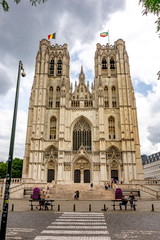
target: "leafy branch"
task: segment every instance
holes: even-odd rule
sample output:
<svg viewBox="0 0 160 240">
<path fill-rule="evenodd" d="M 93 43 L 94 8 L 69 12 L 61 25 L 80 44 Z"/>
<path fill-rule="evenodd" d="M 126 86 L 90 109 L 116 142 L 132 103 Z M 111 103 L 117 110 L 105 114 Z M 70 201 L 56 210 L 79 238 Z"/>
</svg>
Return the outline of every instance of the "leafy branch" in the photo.
<svg viewBox="0 0 160 240">
<path fill-rule="evenodd" d="M 4 12 L 8 12 L 9 10 L 9 6 L 8 1 L 4 0 L 2 1 L 0 1 L 0 4 Z M 38 4 L 43 3 L 48 0 L 30 0 L 30 4 L 31 2 L 32 6 L 36 6 L 37 4 L 38 2 Z M 21 0 L 15 0 L 13 1 L 17 4 L 21 2 Z"/>
<path fill-rule="evenodd" d="M 160 12 L 160 0 L 139 0 L 139 4 L 142 4 L 143 9 L 144 8 L 142 12 L 143 15 L 147 15 L 148 13 L 152 13 L 157 16 L 158 16 L 158 18 L 155 23 L 156 23 L 156 26 L 157 32 L 160 32 L 160 16 L 159 18 Z"/>
</svg>

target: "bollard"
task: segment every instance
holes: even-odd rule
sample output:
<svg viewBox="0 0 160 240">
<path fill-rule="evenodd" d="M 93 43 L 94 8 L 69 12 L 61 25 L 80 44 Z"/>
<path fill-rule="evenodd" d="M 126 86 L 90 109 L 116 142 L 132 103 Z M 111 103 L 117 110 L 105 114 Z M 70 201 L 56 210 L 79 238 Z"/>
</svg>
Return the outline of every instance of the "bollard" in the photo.
<svg viewBox="0 0 160 240">
<path fill-rule="evenodd" d="M 101 209 L 101 211 L 107 211 L 108 210 L 108 206 L 106 209 L 106 204 L 104 204 L 104 208 Z"/>
<path fill-rule="evenodd" d="M 60 205 L 58 205 L 58 211 L 60 211 Z"/>
<path fill-rule="evenodd" d="M 73 206 L 73 212 L 75 212 L 75 203 Z"/>
<path fill-rule="evenodd" d="M 91 204 L 89 204 L 89 212 L 91 212 Z"/>
<path fill-rule="evenodd" d="M 152 204 L 152 210 L 150 211 L 154 211 L 154 204 Z"/>
<path fill-rule="evenodd" d="M 14 211 L 14 204 L 12 204 L 11 212 L 12 211 Z"/>
</svg>

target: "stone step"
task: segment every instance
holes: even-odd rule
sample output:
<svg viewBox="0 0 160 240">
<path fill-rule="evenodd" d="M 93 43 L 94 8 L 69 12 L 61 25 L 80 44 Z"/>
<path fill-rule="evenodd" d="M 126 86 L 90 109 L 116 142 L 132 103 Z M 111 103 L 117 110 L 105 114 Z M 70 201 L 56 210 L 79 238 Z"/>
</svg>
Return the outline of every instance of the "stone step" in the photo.
<svg viewBox="0 0 160 240">
<path fill-rule="evenodd" d="M 82 200 L 87 200 L 91 199 L 100 200 L 108 200 L 113 199 L 115 194 L 115 190 L 111 189 L 105 190 L 103 185 L 94 185 L 92 189 L 91 188 L 89 184 L 67 184 L 63 185 L 61 184 L 57 184 L 50 188 L 49 192 L 50 198 L 54 199 L 58 199 L 73 200 L 75 191 L 79 190 L 80 195 L 79 199 Z"/>
</svg>

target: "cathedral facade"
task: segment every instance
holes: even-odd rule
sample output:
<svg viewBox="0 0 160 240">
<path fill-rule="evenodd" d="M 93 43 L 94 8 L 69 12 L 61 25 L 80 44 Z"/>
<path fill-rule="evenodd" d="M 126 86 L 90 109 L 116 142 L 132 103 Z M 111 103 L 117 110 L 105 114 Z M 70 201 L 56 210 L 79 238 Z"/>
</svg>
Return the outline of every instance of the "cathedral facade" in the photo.
<svg viewBox="0 0 160 240">
<path fill-rule="evenodd" d="M 39 182 L 72 183 L 88 183 L 101 184 L 108 181 L 115 180 L 121 181 L 127 184 L 130 180 L 143 179 L 143 171 L 141 159 L 137 117 L 135 97 L 130 75 L 130 70 L 128 56 L 125 47 L 125 42 L 119 38 L 111 47 L 108 43 L 104 46 L 97 44 L 95 55 L 95 78 L 91 87 L 85 81 L 85 74 L 81 66 L 78 83 L 73 90 L 69 75 L 70 65 L 70 59 L 66 43 L 62 46 L 57 44 L 52 46 L 48 40 L 42 39 L 40 44 L 36 59 L 35 74 L 30 98 L 25 153 L 23 168 L 23 178 Z"/>
</svg>

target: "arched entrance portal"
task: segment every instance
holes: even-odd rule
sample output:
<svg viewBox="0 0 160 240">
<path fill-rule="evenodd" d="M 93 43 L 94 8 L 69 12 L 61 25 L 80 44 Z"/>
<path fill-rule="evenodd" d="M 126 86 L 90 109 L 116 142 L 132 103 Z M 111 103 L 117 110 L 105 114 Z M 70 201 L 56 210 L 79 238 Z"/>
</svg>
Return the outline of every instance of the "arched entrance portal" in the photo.
<svg viewBox="0 0 160 240">
<path fill-rule="evenodd" d="M 74 183 L 90 183 L 91 179 L 90 168 L 90 162 L 89 164 L 88 160 L 84 159 L 80 159 L 76 161 L 74 165 Z"/>
<path fill-rule="evenodd" d="M 118 170 L 111 170 L 111 179 L 114 179 L 114 181 L 118 181 Z"/>
<path fill-rule="evenodd" d="M 44 155 L 45 161 L 45 174 L 47 182 L 53 182 L 51 181 L 56 180 L 57 174 L 57 161 L 58 153 L 57 149 L 53 146 L 49 146 L 45 151 Z"/>
<path fill-rule="evenodd" d="M 116 181 L 120 180 L 118 178 L 118 166 L 116 162 L 117 161 L 113 161 L 111 164 L 111 179 L 115 181 Z"/>
<path fill-rule="evenodd" d="M 79 169 L 75 169 L 74 172 L 74 183 L 80 183 L 81 181 L 81 173 Z"/>
<path fill-rule="evenodd" d="M 48 182 L 53 182 L 51 181 L 55 180 L 55 170 L 53 169 L 48 169 L 47 183 Z"/>
<path fill-rule="evenodd" d="M 84 183 L 90 183 L 90 170 L 84 170 Z"/>
<path fill-rule="evenodd" d="M 122 167 L 121 169 L 122 164 L 122 160 L 121 157 L 122 159 L 121 153 L 117 147 L 113 146 L 112 146 L 107 150 L 106 154 L 106 158 L 108 167 L 107 166 L 108 170 L 109 179 L 116 181 L 121 181 L 122 171 Z"/>
</svg>

